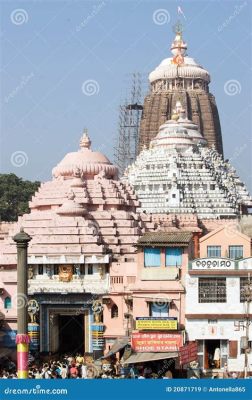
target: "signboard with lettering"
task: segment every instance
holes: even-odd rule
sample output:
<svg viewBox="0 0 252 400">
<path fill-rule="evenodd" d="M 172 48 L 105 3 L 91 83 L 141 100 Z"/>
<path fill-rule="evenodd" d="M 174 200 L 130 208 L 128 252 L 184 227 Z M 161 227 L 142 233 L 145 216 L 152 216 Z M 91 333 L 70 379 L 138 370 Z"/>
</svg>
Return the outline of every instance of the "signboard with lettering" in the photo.
<svg viewBox="0 0 252 400">
<path fill-rule="evenodd" d="M 132 349 L 136 352 L 169 352 L 178 351 L 181 346 L 183 345 L 182 336 L 180 333 L 176 333 L 172 334 L 173 333 L 153 332 L 143 333 L 137 332 L 133 332 L 131 342 Z"/>
<path fill-rule="evenodd" d="M 238 269 L 252 269 L 252 257 L 248 258 L 246 258 L 238 261 Z"/>
<path fill-rule="evenodd" d="M 136 320 L 136 329 L 139 330 L 176 330 L 178 329 L 177 318 L 169 317 L 137 317 Z"/>
<path fill-rule="evenodd" d="M 192 262 L 192 269 L 195 270 L 231 270 L 235 269 L 235 263 L 234 261 L 227 258 L 200 258 L 202 259 L 197 259 Z"/>
<path fill-rule="evenodd" d="M 180 364 L 183 365 L 197 360 L 198 356 L 198 347 L 196 342 L 192 342 L 184 346 L 179 349 L 180 355 Z"/>
</svg>

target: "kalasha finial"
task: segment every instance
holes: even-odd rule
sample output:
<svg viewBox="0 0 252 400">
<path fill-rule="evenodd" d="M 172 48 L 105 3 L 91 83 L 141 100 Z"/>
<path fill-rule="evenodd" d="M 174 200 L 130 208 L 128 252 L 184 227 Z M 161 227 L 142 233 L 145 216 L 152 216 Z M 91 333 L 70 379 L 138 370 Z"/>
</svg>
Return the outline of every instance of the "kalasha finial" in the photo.
<svg viewBox="0 0 252 400">
<path fill-rule="evenodd" d="M 176 35 L 182 35 L 183 31 L 184 31 L 183 26 L 183 24 L 178 20 L 174 26 L 173 25 L 173 30 Z"/>
<path fill-rule="evenodd" d="M 86 128 L 84 128 L 82 138 L 81 136 L 80 143 L 80 147 L 83 148 L 90 148 L 91 144 L 91 141 L 88 134 L 88 129 Z"/>
</svg>

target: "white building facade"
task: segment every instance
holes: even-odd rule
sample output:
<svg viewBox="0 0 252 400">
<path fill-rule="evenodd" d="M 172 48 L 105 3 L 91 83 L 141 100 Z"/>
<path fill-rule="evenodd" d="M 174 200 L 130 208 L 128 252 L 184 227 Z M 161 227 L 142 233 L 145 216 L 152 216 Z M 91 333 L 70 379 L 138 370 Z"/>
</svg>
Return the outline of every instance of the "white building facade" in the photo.
<svg viewBox="0 0 252 400">
<path fill-rule="evenodd" d="M 191 264 L 186 279 L 186 329 L 189 341 L 197 341 L 198 345 L 198 360 L 200 367 L 204 370 L 218 369 L 223 370 L 227 368 L 229 372 L 235 372 L 244 371 L 245 366 L 245 352 L 247 352 L 247 363 L 248 371 L 252 369 L 252 364 L 251 341 L 252 343 L 251 305 L 244 294 L 244 288 L 248 285 L 252 271 L 252 257 L 239 260 L 217 257 L 195 259 Z"/>
</svg>

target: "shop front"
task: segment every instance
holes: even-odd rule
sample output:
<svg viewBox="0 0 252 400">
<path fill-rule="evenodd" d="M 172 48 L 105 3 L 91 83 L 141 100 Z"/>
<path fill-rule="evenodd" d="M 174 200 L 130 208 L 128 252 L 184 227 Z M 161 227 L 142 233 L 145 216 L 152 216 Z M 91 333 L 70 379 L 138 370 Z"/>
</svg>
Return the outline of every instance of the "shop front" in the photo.
<svg viewBox="0 0 252 400">
<path fill-rule="evenodd" d="M 198 340 L 198 356 L 199 366 L 204 369 L 219 369 L 224 368 L 227 363 L 228 357 L 228 340 L 212 339 Z"/>
<path fill-rule="evenodd" d="M 164 375 L 169 371 L 172 376 L 178 375 L 179 365 L 179 350 L 183 343 L 183 336 L 181 332 L 167 332 L 167 330 L 161 331 L 133 331 L 131 339 L 132 354 L 125 360 L 125 364 L 130 365 L 136 365 L 139 374 L 144 376 L 145 378 L 152 377 L 160 377 Z M 156 320 L 150 323 L 156 325 Z"/>
</svg>

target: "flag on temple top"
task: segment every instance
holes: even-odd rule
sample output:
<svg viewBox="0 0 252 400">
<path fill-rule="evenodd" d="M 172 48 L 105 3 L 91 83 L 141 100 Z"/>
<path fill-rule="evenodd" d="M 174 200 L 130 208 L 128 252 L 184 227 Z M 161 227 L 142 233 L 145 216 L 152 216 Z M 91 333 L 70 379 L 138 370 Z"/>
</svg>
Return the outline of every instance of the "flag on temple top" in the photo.
<svg viewBox="0 0 252 400">
<path fill-rule="evenodd" d="M 178 14 L 181 14 L 184 18 L 186 21 L 186 17 L 183 11 L 179 5 L 178 7 L 178 11 L 177 9 Z"/>
</svg>

